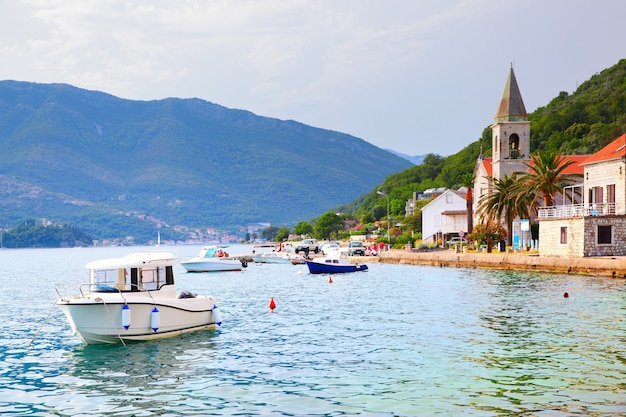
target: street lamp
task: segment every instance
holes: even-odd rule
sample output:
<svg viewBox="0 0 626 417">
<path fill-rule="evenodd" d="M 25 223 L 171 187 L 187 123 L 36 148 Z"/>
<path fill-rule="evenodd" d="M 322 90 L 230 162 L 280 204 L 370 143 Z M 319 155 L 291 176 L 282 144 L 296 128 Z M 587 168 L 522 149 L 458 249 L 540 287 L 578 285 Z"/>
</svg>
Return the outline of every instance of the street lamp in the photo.
<svg viewBox="0 0 626 417">
<path fill-rule="evenodd" d="M 387 194 L 387 193 L 377 190 L 377 194 L 385 196 L 387 200 L 387 232 L 388 246 L 390 243 L 390 205 L 389 198 Z"/>
</svg>

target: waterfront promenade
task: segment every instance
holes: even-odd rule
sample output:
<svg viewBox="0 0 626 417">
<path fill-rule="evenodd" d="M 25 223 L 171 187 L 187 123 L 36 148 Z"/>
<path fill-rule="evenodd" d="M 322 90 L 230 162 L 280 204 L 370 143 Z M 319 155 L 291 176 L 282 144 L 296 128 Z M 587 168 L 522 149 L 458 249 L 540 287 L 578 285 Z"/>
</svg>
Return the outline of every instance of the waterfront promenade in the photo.
<svg viewBox="0 0 626 417">
<path fill-rule="evenodd" d="M 474 268 L 484 268 L 510 270 L 518 270 L 603 276 L 607 276 L 619 278 L 626 278 L 626 257 L 598 257 L 576 258 L 544 257 L 534 253 L 523 252 L 459 253 L 453 250 L 440 250 L 420 252 L 405 250 L 392 250 L 380 253 L 380 262 L 389 263 L 438 266 L 443 267 Z"/>
</svg>

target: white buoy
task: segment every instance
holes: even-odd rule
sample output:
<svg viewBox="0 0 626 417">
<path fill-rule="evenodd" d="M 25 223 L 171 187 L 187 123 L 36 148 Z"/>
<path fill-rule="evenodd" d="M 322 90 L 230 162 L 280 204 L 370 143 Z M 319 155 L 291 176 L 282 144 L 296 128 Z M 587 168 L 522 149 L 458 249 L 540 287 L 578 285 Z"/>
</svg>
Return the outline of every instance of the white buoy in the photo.
<svg viewBox="0 0 626 417">
<path fill-rule="evenodd" d="M 217 305 L 214 305 L 213 309 L 212 310 L 215 322 L 218 326 L 221 326 L 222 322 L 221 314 Z"/>
<path fill-rule="evenodd" d="M 155 306 L 151 313 L 151 326 L 152 330 L 156 333 L 158 329 L 160 324 L 159 311 Z"/>
<path fill-rule="evenodd" d="M 122 324 L 125 329 L 128 330 L 130 326 L 131 322 L 131 314 L 129 306 L 126 303 L 122 308 Z"/>
</svg>

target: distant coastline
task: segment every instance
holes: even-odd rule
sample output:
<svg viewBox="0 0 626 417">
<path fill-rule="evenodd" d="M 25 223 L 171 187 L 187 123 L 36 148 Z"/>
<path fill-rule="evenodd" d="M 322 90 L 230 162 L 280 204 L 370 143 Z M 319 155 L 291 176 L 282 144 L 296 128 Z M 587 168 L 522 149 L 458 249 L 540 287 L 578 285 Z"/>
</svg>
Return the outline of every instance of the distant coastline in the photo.
<svg viewBox="0 0 626 417">
<path fill-rule="evenodd" d="M 402 264 L 465 268 L 486 268 L 506 270 L 517 270 L 572 274 L 626 278 L 626 257 L 597 257 L 575 258 L 545 257 L 536 254 L 518 253 L 502 253 L 498 252 L 486 253 L 457 253 L 453 250 L 446 250 L 426 252 L 418 252 L 402 250 L 393 250 L 380 253 L 380 262 Z"/>
</svg>

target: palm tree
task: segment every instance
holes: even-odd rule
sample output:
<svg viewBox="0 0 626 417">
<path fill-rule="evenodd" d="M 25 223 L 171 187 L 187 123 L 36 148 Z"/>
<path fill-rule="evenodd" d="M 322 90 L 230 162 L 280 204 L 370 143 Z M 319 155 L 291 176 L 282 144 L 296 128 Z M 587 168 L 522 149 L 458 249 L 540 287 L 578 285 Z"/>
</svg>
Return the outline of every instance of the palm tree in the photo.
<svg viewBox="0 0 626 417">
<path fill-rule="evenodd" d="M 524 183 L 520 182 L 518 178 L 518 174 L 515 173 L 510 176 L 506 175 L 502 178 L 488 177 L 491 191 L 480 198 L 478 210 L 483 220 L 498 222 L 503 216 L 506 223 L 508 245 L 512 245 L 512 237 L 513 221 L 516 216 L 527 217 L 530 199 L 534 199 L 534 193 L 522 187 Z"/>
<path fill-rule="evenodd" d="M 466 173 L 461 178 L 462 183 L 467 189 L 465 197 L 466 201 L 467 217 L 467 233 L 469 234 L 473 232 L 473 189 L 475 178 L 474 174 Z"/>
<path fill-rule="evenodd" d="M 531 206 L 535 209 L 538 204 L 538 197 L 541 196 L 545 207 L 553 205 L 555 195 L 563 191 L 563 187 L 574 184 L 583 176 L 579 174 L 564 174 L 563 171 L 575 161 L 571 160 L 567 161 L 563 154 L 551 152 L 544 152 L 531 155 L 531 163 L 524 163 L 530 168 L 530 172 L 521 176 L 520 179 L 524 184 L 525 188 L 534 190 L 536 193 L 535 199 L 531 202 Z"/>
</svg>

